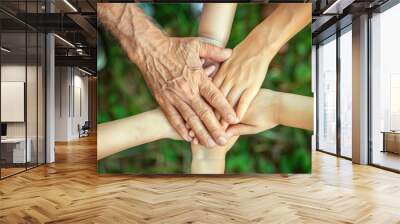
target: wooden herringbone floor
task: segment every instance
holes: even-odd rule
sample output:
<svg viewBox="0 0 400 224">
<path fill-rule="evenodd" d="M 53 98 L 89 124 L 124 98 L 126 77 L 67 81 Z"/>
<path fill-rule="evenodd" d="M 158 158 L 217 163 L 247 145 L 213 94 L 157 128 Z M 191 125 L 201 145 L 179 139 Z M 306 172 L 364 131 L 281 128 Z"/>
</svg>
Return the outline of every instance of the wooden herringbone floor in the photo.
<svg viewBox="0 0 400 224">
<path fill-rule="evenodd" d="M 277 175 L 228 177 L 162 177 L 102 176 L 96 175 L 96 151 L 94 138 L 86 138 L 80 141 L 57 145 L 57 163 L 40 167 L 7 179 L 0 181 L 0 223 L 167 223 L 377 223 L 400 223 L 400 175 L 371 167 L 352 165 L 351 162 L 318 152 L 313 153 L 313 175 L 295 175 L 288 177 Z"/>
</svg>

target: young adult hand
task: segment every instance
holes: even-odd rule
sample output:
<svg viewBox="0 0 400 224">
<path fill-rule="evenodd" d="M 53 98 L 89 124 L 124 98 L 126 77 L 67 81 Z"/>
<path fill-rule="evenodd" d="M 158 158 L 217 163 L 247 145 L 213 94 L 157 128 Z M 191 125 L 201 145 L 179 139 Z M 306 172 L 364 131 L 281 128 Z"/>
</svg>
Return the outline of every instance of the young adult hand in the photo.
<svg viewBox="0 0 400 224">
<path fill-rule="evenodd" d="M 256 95 L 262 84 L 267 72 L 270 62 L 284 44 L 311 21 L 311 4 L 298 4 L 286 3 L 274 5 L 273 9 L 268 17 L 255 27 L 245 39 L 239 45 L 234 48 L 232 56 L 224 63 L 214 78 L 214 82 L 220 89 L 234 108 L 240 120 L 244 115 L 251 102 Z"/>
<path fill-rule="evenodd" d="M 216 74 L 212 77 L 215 84 L 221 91 L 228 101 L 235 109 L 239 120 L 242 119 L 248 109 L 250 104 L 260 89 L 267 72 L 269 64 L 277 51 L 270 46 L 271 51 L 259 51 L 257 41 L 259 37 L 255 38 L 250 34 L 246 39 L 236 46 L 233 50 L 232 56 L 222 64 Z M 195 137 L 193 141 L 195 144 L 199 142 L 193 131 L 190 131 L 190 136 Z M 222 121 L 222 125 L 224 129 L 228 127 L 228 123 Z M 219 64 L 213 61 L 213 65 Z M 271 54 L 265 54 L 265 52 L 269 52 Z M 249 46 L 250 42 L 254 43 Z"/>
<path fill-rule="evenodd" d="M 250 47 L 248 44 L 251 40 L 245 40 L 235 47 L 233 50 L 232 56 L 226 61 L 222 65 L 212 80 L 215 84 L 227 98 L 228 102 L 235 108 L 238 118 L 242 119 L 248 108 L 251 102 L 257 94 L 262 84 L 267 72 L 269 64 L 275 54 L 264 55 L 260 53 L 257 48 L 257 43 L 253 43 Z"/>
</svg>

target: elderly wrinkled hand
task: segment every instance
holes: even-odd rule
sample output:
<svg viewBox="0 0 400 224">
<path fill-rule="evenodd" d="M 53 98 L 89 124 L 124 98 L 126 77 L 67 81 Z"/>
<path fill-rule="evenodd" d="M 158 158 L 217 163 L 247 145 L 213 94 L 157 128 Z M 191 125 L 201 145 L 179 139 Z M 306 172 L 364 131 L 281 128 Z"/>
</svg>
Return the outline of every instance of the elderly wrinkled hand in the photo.
<svg viewBox="0 0 400 224">
<path fill-rule="evenodd" d="M 192 129 L 202 145 L 213 147 L 217 144 L 222 145 L 228 141 L 225 131 L 213 111 L 218 112 L 226 122 L 233 124 L 239 121 L 233 108 L 228 102 L 224 96 L 207 75 L 207 70 L 203 69 L 201 58 L 219 62 L 227 60 L 231 54 L 231 50 L 222 48 L 202 42 L 197 38 L 176 38 L 165 35 L 144 13 L 141 9 L 134 4 L 112 4 L 104 3 L 98 5 L 98 17 L 101 21 L 113 34 L 119 41 L 130 59 L 140 68 L 146 81 L 154 96 L 170 123 L 183 138 L 188 141 L 192 140 L 188 128 Z"/>
<path fill-rule="evenodd" d="M 185 125 L 186 122 L 194 132 L 201 144 L 209 147 L 213 147 L 217 144 L 222 145 L 226 143 L 227 139 L 225 132 L 214 113 L 214 109 L 221 115 L 223 119 L 229 123 L 236 123 L 238 120 L 232 107 L 228 102 L 223 95 L 208 77 L 208 73 L 213 71 L 215 67 L 208 68 L 208 71 L 203 70 L 200 58 L 208 59 L 219 62 L 226 60 L 231 55 L 231 50 L 227 49 L 223 49 L 200 41 L 196 38 L 173 38 L 167 37 L 159 43 L 160 50 L 144 56 L 145 57 L 145 78 L 156 99 L 170 122 L 180 135 L 188 141 L 192 140 Z"/>
</svg>

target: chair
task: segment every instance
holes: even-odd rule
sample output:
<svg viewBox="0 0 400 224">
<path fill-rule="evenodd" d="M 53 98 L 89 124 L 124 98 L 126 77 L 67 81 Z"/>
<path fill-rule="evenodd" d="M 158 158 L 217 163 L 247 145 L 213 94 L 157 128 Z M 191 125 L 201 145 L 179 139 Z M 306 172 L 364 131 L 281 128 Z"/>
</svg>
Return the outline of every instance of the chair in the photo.
<svg viewBox="0 0 400 224">
<path fill-rule="evenodd" d="M 78 126 L 79 138 L 83 137 L 87 137 L 89 134 L 90 125 L 89 121 L 85 121 L 85 122 L 81 127 L 78 123 Z"/>
</svg>

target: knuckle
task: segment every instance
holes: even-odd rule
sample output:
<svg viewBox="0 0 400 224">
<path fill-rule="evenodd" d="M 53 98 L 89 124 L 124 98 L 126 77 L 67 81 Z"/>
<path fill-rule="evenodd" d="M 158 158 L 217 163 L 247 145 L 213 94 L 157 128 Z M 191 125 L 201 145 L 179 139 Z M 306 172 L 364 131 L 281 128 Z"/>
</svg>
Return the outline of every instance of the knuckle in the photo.
<svg viewBox="0 0 400 224">
<path fill-rule="evenodd" d="M 214 90 L 209 89 L 209 99 L 211 103 L 216 103 L 219 99 L 219 95 L 217 91 L 212 91 Z"/>
<path fill-rule="evenodd" d="M 182 133 L 183 132 L 184 132 L 186 128 L 185 127 L 180 121 L 179 123 L 175 123 L 175 126 L 176 130 L 177 130 Z"/>
<path fill-rule="evenodd" d="M 209 136 L 206 130 L 205 129 L 201 129 L 198 131 L 198 135 L 200 139 L 202 139 L 207 145 L 207 141 L 209 137 Z"/>
<path fill-rule="evenodd" d="M 193 124 L 197 122 L 197 116 L 193 114 L 189 114 L 191 115 L 188 115 L 187 120 L 189 124 Z"/>
<path fill-rule="evenodd" d="M 166 101 L 167 100 L 163 97 L 161 96 L 163 95 L 158 94 L 154 94 L 155 101 L 156 100 L 159 104 L 160 105 L 165 105 Z"/>
<path fill-rule="evenodd" d="M 186 92 L 185 97 L 185 101 L 192 106 L 198 102 L 198 97 L 199 99 L 198 95 L 199 97 L 198 91 L 194 90 L 196 89 L 191 89 L 193 90 Z"/>
<path fill-rule="evenodd" d="M 215 137 L 218 137 L 224 135 L 223 131 L 221 127 L 213 127 L 209 129 L 210 134 Z"/>
<path fill-rule="evenodd" d="M 199 138 L 200 139 L 207 139 L 208 133 L 206 130 L 203 126 L 199 125 L 200 126 L 196 126 L 193 130 L 195 134 L 195 136 Z"/>
<path fill-rule="evenodd" d="M 221 114 L 221 116 L 224 116 L 229 114 L 233 112 L 234 111 L 233 104 L 232 105 L 229 101 L 225 100 L 222 100 L 224 101 L 219 102 L 219 107 L 217 108 L 218 110 Z"/>
<path fill-rule="evenodd" d="M 212 118 L 213 114 L 214 113 L 210 110 L 208 109 L 204 109 L 199 112 L 199 117 L 203 120 L 208 120 Z"/>
<path fill-rule="evenodd" d="M 168 108 L 162 108 L 162 110 L 168 120 L 172 123 L 176 123 L 177 117 L 176 119 L 176 115 L 170 108 L 166 107 Z"/>
<path fill-rule="evenodd" d="M 183 111 L 183 115 L 187 117 L 189 117 L 191 113 L 189 108 L 187 107 L 185 107 L 181 110 Z"/>
</svg>

